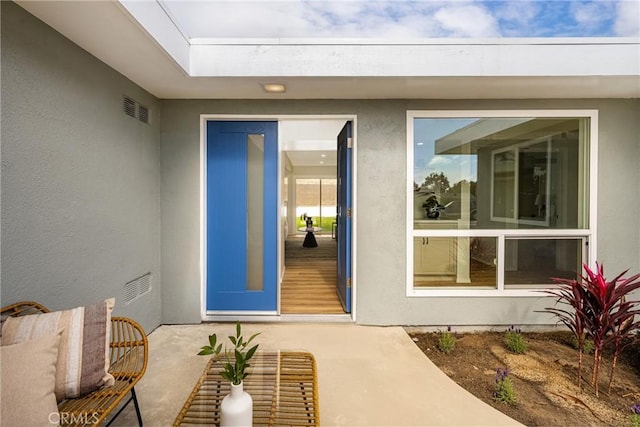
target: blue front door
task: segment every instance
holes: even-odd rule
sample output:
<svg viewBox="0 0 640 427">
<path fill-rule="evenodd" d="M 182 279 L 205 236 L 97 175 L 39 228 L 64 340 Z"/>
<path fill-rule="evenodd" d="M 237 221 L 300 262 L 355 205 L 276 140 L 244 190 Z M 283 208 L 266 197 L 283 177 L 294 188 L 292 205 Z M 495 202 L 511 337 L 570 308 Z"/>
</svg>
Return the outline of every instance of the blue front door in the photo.
<svg viewBox="0 0 640 427">
<path fill-rule="evenodd" d="M 338 187 L 337 244 L 337 293 L 345 312 L 350 314 L 351 310 L 351 224 L 352 219 L 351 174 L 352 148 L 351 149 L 352 133 L 352 122 L 348 121 L 343 128 L 337 138 Z"/>
<path fill-rule="evenodd" d="M 206 310 L 211 311 L 260 311 L 275 312 L 277 307 L 277 122 L 240 122 L 208 121 L 206 139 Z"/>
</svg>

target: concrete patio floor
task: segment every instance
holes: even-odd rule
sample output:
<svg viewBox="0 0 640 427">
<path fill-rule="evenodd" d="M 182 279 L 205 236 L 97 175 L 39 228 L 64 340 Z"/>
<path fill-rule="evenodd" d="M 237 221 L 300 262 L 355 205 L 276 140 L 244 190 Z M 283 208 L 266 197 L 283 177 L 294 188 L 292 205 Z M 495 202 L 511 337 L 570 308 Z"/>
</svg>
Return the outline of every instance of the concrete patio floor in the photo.
<svg viewBox="0 0 640 427">
<path fill-rule="evenodd" d="M 243 325 L 243 334 L 262 333 L 257 339 L 261 350 L 307 350 L 315 355 L 318 370 L 320 421 L 323 426 L 503 426 L 520 424 L 471 395 L 442 373 L 418 348 L 401 327 L 377 327 L 330 323 L 257 323 Z M 149 361 L 146 373 L 136 387 L 145 426 L 171 426 L 208 361 L 208 357 L 197 356 L 200 346 L 207 344 L 207 336 L 214 332 L 225 338 L 234 332 L 234 324 L 201 324 L 162 326 L 149 334 Z M 112 425 L 116 426 L 134 426 L 138 424 L 131 404 Z"/>
</svg>

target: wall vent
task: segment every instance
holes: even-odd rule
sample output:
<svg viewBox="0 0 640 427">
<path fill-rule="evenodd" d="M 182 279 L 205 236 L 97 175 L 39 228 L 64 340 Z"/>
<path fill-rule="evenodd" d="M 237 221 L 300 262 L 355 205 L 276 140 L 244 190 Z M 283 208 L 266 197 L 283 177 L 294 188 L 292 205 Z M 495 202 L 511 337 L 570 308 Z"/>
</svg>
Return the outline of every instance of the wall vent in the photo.
<svg viewBox="0 0 640 427">
<path fill-rule="evenodd" d="M 123 99 L 123 105 L 124 113 L 127 115 L 135 118 L 136 116 L 136 102 L 130 98 L 125 96 Z"/>
<path fill-rule="evenodd" d="M 149 123 L 149 112 L 148 108 L 141 105 L 139 105 L 138 110 L 138 118 L 140 121 L 145 123 Z"/>
<path fill-rule="evenodd" d="M 151 291 L 151 273 L 148 273 L 125 284 L 123 288 L 123 297 L 125 304 L 129 304 Z"/>
<path fill-rule="evenodd" d="M 131 117 L 135 118 L 144 123 L 149 123 L 150 113 L 148 108 L 139 104 L 138 102 L 127 96 L 123 96 L 123 110 L 125 114 Z"/>
</svg>

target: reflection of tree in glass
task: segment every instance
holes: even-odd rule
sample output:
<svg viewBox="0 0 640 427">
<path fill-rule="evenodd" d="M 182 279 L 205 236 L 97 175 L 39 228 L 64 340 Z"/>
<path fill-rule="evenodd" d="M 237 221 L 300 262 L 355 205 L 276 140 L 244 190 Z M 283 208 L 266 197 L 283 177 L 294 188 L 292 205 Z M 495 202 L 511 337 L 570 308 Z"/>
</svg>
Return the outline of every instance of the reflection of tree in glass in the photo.
<svg viewBox="0 0 640 427">
<path fill-rule="evenodd" d="M 474 220 L 477 218 L 476 197 L 476 190 L 477 182 L 463 179 L 451 186 L 448 177 L 442 172 L 431 172 L 424 180 L 421 186 L 414 182 L 414 189 L 417 193 L 416 197 L 422 196 L 421 200 L 416 199 L 424 211 L 422 214 L 427 218 L 434 219 L 442 218 L 453 219 L 460 219 L 464 209 L 468 212 L 470 220 Z"/>
<path fill-rule="evenodd" d="M 468 185 L 469 185 L 469 193 L 473 195 L 477 194 L 476 193 L 476 182 L 474 181 L 461 180 L 456 183 L 452 186 L 450 187 L 448 192 L 458 194 L 462 193 L 463 184 Z"/>
<path fill-rule="evenodd" d="M 446 175 L 442 172 L 439 173 L 433 172 L 426 177 L 422 185 L 423 190 L 426 189 L 433 191 L 437 193 L 444 193 L 449 189 L 450 185 L 449 181 Z"/>
</svg>

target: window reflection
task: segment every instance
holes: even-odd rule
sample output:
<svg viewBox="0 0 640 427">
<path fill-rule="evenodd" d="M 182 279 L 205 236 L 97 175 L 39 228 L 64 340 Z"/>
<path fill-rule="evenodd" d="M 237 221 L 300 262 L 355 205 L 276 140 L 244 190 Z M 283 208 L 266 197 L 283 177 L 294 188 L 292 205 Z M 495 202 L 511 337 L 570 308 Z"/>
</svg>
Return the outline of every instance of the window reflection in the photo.
<svg viewBox="0 0 640 427">
<path fill-rule="evenodd" d="M 443 288 L 461 286 L 496 289 L 496 267 L 497 261 L 495 237 L 414 237 L 413 241 L 414 265 L 414 287 L 436 287 Z"/>
<path fill-rule="evenodd" d="M 505 288 L 517 288 L 523 285 L 545 285 L 554 284 L 552 278 L 576 279 L 582 271 L 581 267 L 583 260 L 583 239 L 552 239 L 530 238 L 528 239 L 507 239 L 505 243 L 505 253 L 514 255 L 506 259 L 505 272 Z"/>
<path fill-rule="evenodd" d="M 586 119 L 566 118 L 509 118 L 453 119 L 416 119 L 414 125 L 414 229 L 442 228 L 459 229 L 485 229 L 586 228 L 586 196 L 579 191 L 579 175 L 586 167 L 580 155 L 584 150 L 586 136 L 578 131 Z"/>
<path fill-rule="evenodd" d="M 585 230 L 588 236 L 588 140 L 589 118 L 555 117 L 516 117 L 512 118 L 415 118 L 413 132 L 413 268 L 414 288 L 524 289 L 553 284 L 551 277 L 576 277 L 586 256 L 586 239 L 566 230 Z"/>
</svg>

